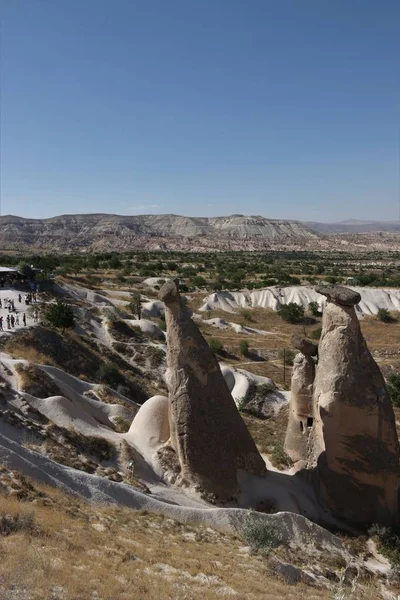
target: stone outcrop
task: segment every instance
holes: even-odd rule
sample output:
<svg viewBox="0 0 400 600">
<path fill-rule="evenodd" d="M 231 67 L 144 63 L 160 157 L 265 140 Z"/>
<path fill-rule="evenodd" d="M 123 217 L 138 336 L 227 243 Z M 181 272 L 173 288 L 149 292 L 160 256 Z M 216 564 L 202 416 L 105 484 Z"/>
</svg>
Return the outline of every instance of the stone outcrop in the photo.
<svg viewBox="0 0 400 600">
<path fill-rule="evenodd" d="M 168 349 L 167 356 L 167 382 L 169 390 L 169 416 L 171 437 L 168 443 L 174 450 L 179 460 L 181 471 L 180 479 L 182 484 L 193 485 L 204 495 L 217 502 L 234 502 L 240 494 L 238 482 L 238 468 L 254 474 L 263 475 L 266 471 L 265 464 L 256 447 L 236 407 L 215 357 L 196 325 L 191 318 L 188 310 L 180 296 L 177 283 L 168 280 L 160 289 L 160 298 L 165 304 Z"/>
<path fill-rule="evenodd" d="M 354 307 L 361 299 L 358 293 L 339 286 L 322 286 L 316 290 L 328 298 L 323 315 L 323 328 L 318 353 L 319 357 L 314 386 L 314 425 L 309 444 L 309 467 L 315 468 L 322 501 L 339 517 L 352 523 L 367 526 L 372 523 L 393 524 L 398 518 L 399 446 L 391 401 L 382 374 L 367 348 Z"/>
<path fill-rule="evenodd" d="M 315 375 L 315 362 L 313 358 L 317 353 L 318 349 L 317 345 L 310 341 L 295 334 L 292 338 L 292 343 L 300 352 L 294 359 L 291 384 L 291 395 L 288 424 L 285 441 L 285 450 L 289 457 L 295 462 L 302 460 L 306 460 L 307 456 L 308 435 L 313 424 L 313 387 Z"/>
</svg>

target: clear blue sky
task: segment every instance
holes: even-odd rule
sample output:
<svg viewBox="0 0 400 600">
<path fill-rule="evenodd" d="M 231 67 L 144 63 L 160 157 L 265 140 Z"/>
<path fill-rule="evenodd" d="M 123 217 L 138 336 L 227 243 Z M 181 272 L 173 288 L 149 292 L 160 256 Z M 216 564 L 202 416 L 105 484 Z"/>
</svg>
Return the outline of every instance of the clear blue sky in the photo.
<svg viewBox="0 0 400 600">
<path fill-rule="evenodd" d="M 259 214 L 269 217 L 327 221 L 352 218 L 397 220 L 399 196 L 400 0 L 1 0 L 1 170 L 2 214 L 42 217 L 65 213 L 110 212 L 122 214 L 173 213 L 192 215 Z"/>
</svg>

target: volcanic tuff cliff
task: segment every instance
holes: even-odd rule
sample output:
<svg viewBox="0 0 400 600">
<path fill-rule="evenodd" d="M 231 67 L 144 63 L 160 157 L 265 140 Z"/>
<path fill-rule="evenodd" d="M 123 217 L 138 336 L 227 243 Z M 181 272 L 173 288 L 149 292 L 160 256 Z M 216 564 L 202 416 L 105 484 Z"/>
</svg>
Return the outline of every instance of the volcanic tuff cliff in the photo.
<svg viewBox="0 0 400 600">
<path fill-rule="evenodd" d="M 0 249 L 17 249 L 30 248 L 67 251 L 72 250 L 103 250 L 112 249 L 125 250 L 137 247 L 158 248 L 187 246 L 188 238 L 196 238 L 196 246 L 201 247 L 225 248 L 230 244 L 239 245 L 247 241 L 263 243 L 284 243 L 318 238 L 318 235 L 304 227 L 300 222 L 267 219 L 260 216 L 233 215 L 226 217 L 189 217 L 174 215 L 148 215 L 124 216 L 105 214 L 65 215 L 47 219 L 27 219 L 15 216 L 0 216 Z"/>
</svg>

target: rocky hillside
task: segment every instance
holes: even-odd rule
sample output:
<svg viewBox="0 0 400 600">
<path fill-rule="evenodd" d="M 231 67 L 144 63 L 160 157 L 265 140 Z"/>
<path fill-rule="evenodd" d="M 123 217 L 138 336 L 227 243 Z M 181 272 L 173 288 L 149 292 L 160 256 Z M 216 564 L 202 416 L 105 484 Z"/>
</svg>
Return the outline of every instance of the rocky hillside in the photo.
<svg viewBox="0 0 400 600">
<path fill-rule="evenodd" d="M 174 215 L 149 215 L 125 216 L 102 214 L 88 214 L 84 215 L 65 215 L 47 219 L 29 219 L 13 216 L 0 216 L 0 250 L 30 249 L 55 250 L 65 251 L 72 250 L 104 250 L 111 249 L 126 250 L 134 248 L 163 249 L 193 249 L 193 242 L 197 248 L 232 249 L 244 249 L 249 242 L 260 248 L 285 244 L 304 244 L 305 241 L 318 239 L 318 235 L 296 221 L 273 220 L 258 216 L 233 215 L 228 217 L 189 217 Z"/>
</svg>

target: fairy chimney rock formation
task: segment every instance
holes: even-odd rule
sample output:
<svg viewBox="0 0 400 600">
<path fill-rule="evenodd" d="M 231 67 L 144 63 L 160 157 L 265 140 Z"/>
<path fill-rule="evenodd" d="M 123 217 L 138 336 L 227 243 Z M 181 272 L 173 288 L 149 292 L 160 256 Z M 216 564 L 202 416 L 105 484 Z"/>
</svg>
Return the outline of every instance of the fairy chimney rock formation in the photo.
<svg viewBox="0 0 400 600">
<path fill-rule="evenodd" d="M 291 395 L 288 424 L 285 441 L 285 451 L 294 462 L 307 459 L 307 453 L 308 435 L 313 424 L 313 386 L 315 375 L 315 362 L 312 356 L 316 356 L 318 349 L 317 345 L 307 339 L 295 334 L 292 338 L 292 343 L 294 347 L 298 349 L 300 353 L 296 355 L 293 366 L 291 384 Z"/>
<path fill-rule="evenodd" d="M 373 523 L 394 524 L 398 518 L 399 446 L 392 404 L 382 374 L 367 348 L 354 307 L 361 300 L 358 293 L 344 287 L 323 285 L 315 291 L 326 296 L 327 300 L 323 315 L 323 324 L 318 353 L 319 357 L 314 386 L 314 426 L 309 442 L 309 467 L 316 469 L 321 498 L 334 514 L 354 524 L 367 526 Z"/>
<path fill-rule="evenodd" d="M 238 468 L 257 475 L 265 475 L 266 466 L 238 411 L 213 353 L 197 327 L 190 317 L 189 311 L 180 296 L 177 281 L 168 281 L 162 287 L 159 294 L 160 299 L 165 303 L 165 313 L 167 329 L 167 382 L 169 390 L 169 416 L 171 436 L 169 442 L 178 457 L 181 469 L 181 483 L 195 486 L 203 494 L 217 502 L 234 502 L 240 494 L 238 482 Z"/>
</svg>

